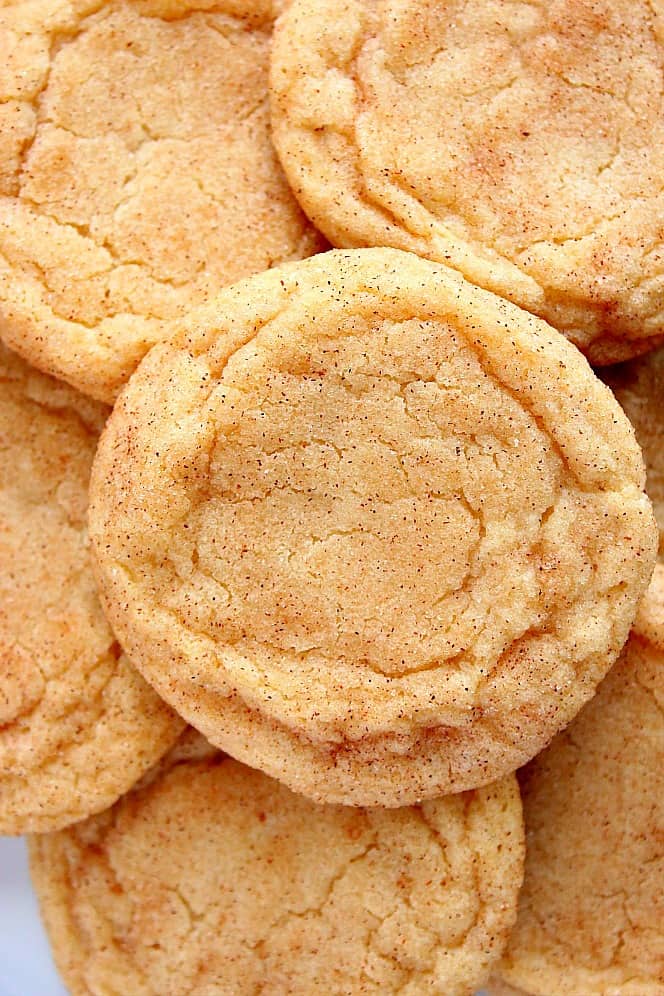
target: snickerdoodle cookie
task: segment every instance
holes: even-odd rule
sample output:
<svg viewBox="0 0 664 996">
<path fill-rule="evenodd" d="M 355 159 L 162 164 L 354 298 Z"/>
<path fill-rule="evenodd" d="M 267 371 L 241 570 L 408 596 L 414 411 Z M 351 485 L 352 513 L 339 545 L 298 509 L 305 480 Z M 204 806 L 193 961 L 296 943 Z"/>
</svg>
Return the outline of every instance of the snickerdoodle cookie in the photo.
<svg viewBox="0 0 664 996">
<path fill-rule="evenodd" d="M 646 351 L 664 338 L 664 9 L 648 0 L 445 0 L 294 0 L 277 28 L 272 65 L 274 139 L 289 180 L 305 210 L 336 246 L 392 245 L 452 264 L 473 282 L 494 291 L 551 322 L 598 364 L 614 362 Z"/>
<path fill-rule="evenodd" d="M 111 806 L 174 743 L 183 724 L 126 661 L 102 613 L 91 569 L 85 522 L 90 465 L 107 409 L 35 371 L 0 346 L 0 834 L 52 830 Z"/>
<path fill-rule="evenodd" d="M 658 996 L 664 995 L 664 567 L 659 565 L 622 656 L 592 700 L 570 726 L 521 775 L 527 835 L 526 871 L 517 923 L 500 970 L 505 981 L 530 996 Z"/>
<path fill-rule="evenodd" d="M 612 389 L 633 425 L 644 455 L 647 474 L 647 491 L 653 505 L 660 533 L 659 557 L 664 560 L 664 347 L 643 357 L 602 371 L 602 377 Z"/>
<path fill-rule="evenodd" d="M 281 261 L 303 257 L 320 248 L 321 241 L 299 210 L 278 164 L 269 138 L 268 50 L 272 28 L 271 0 L 17 0 L 0 5 L 0 250 L 0 336 L 28 360 L 96 397 L 109 402 L 151 344 L 164 336 L 168 322 L 225 285 Z"/>
<path fill-rule="evenodd" d="M 395 811 L 317 806 L 269 778 L 218 753 L 189 734 L 148 779 L 110 811 L 60 833 L 32 839 L 30 866 L 57 964 L 72 996 L 127 994 L 146 996 L 243 996 L 260 992 L 266 996 L 439 993 L 443 996 L 469 996 L 485 978 L 502 951 L 514 919 L 523 866 L 523 825 L 516 778 L 512 775 L 493 786 Z"/>
<path fill-rule="evenodd" d="M 105 604 L 131 659 L 163 696 L 216 745 L 320 801 L 393 806 L 487 783 L 530 759 L 582 706 L 618 655 L 652 571 L 658 539 L 634 433 L 611 392 L 596 378 L 579 352 L 545 323 L 467 282 L 448 268 L 393 249 L 332 252 L 243 281 L 180 323 L 172 343 L 155 346 L 123 392 L 101 441 L 91 483 L 91 533 Z"/>
</svg>

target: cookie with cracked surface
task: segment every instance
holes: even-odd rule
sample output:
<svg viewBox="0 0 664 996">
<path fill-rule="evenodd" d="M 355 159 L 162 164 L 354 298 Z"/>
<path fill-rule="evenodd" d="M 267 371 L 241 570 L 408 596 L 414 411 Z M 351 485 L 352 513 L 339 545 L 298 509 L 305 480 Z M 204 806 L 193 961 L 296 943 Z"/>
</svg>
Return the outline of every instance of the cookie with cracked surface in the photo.
<svg viewBox="0 0 664 996">
<path fill-rule="evenodd" d="M 658 539 L 633 431 L 611 392 L 596 378 L 579 352 L 545 323 L 467 282 L 452 270 L 395 249 L 326 253 L 241 282 L 181 322 L 171 342 L 154 347 L 122 393 L 102 438 L 91 479 L 91 535 L 105 606 L 131 659 L 169 702 L 217 746 L 320 801 L 362 805 L 400 805 L 489 782 L 526 762 L 572 719 L 619 654 L 652 571 Z"/>
<path fill-rule="evenodd" d="M 451 264 L 473 282 L 506 297 L 559 328 L 597 364 L 617 362 L 648 350 L 664 339 L 664 197 L 661 180 L 664 169 L 664 10 L 648 0 L 490 0 L 294 0 L 277 27 L 272 58 L 271 82 L 274 141 L 291 185 L 308 215 L 336 246 L 391 245 Z"/>
<path fill-rule="evenodd" d="M 59 970 L 73 996 L 220 994 L 394 994 L 440 993 L 446 996 L 471 996 L 501 954 L 515 918 L 524 854 L 521 805 L 514 775 L 483 789 L 398 810 L 318 806 L 263 775 L 188 737 L 161 765 L 151 779 L 116 804 L 111 811 L 62 832 L 31 840 L 31 870 Z"/>
<path fill-rule="evenodd" d="M 617 996 L 663 996 L 664 982 L 664 566 L 658 565 L 623 654 L 592 700 L 568 728 L 520 774 L 527 836 L 526 872 L 517 921 L 500 972 L 506 983 L 531 996 Z"/>
<path fill-rule="evenodd" d="M 172 744 L 182 730 L 182 723 L 128 663 L 103 616 L 91 568 L 86 523 L 88 479 L 97 439 L 108 410 L 32 369 L 0 345 L 0 833 L 15 834 L 56 829 L 105 809 L 134 784 Z"/>
<path fill-rule="evenodd" d="M 0 336 L 29 361 L 102 401 L 111 401 L 148 348 L 165 335 L 169 321 L 232 282 L 276 263 L 309 255 L 322 247 L 321 239 L 302 214 L 286 183 L 269 138 L 268 51 L 272 27 L 272 3 L 266 0 L 21 0 L 0 6 L 0 49 L 7 53 L 0 76 Z"/>
<path fill-rule="evenodd" d="M 602 370 L 601 376 L 614 392 L 636 431 L 637 439 L 643 450 L 647 474 L 647 491 L 652 502 L 660 532 L 659 555 L 660 561 L 664 559 L 664 347 L 628 363 Z"/>
</svg>

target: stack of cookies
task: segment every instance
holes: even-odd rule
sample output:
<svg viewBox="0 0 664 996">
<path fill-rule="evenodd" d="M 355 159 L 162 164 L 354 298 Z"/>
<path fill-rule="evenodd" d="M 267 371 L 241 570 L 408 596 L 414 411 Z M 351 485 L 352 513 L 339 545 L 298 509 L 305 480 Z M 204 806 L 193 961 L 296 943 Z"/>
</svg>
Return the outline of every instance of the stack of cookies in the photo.
<svg viewBox="0 0 664 996">
<path fill-rule="evenodd" d="M 0 833 L 30 835 L 31 871 L 59 971 L 73 996 L 353 996 L 363 994 L 466 996 L 487 985 L 493 996 L 664 996 L 664 6 L 648 0 L 9 0 L 0 6 L 0 382 Z"/>
</svg>

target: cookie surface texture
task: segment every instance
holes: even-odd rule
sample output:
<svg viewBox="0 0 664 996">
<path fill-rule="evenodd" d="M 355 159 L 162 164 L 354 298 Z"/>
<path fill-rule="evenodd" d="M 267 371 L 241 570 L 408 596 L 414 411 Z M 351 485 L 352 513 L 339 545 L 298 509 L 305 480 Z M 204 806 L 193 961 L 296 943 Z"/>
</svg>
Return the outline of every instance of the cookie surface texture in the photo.
<svg viewBox="0 0 664 996">
<path fill-rule="evenodd" d="M 111 811 L 61 833 L 31 839 L 31 869 L 57 964 L 72 996 L 110 996 L 113 992 L 144 996 L 246 996 L 260 991 L 268 996 L 438 993 L 445 996 L 469 996 L 483 981 L 502 950 L 514 918 L 523 865 L 523 825 L 516 778 L 512 776 L 484 789 L 396 811 L 317 806 L 264 775 L 222 755 L 197 757 L 190 742 L 185 753 L 177 747 L 150 781 L 120 801 Z"/>
<path fill-rule="evenodd" d="M 384 249 L 326 253 L 240 283 L 182 322 L 172 344 L 154 347 L 121 396 L 101 442 L 91 485 L 91 535 L 107 611 L 130 657 L 167 700 L 216 745 L 320 801 L 366 805 L 398 805 L 487 783 L 527 761 L 577 712 L 620 651 L 653 567 L 657 537 L 639 449 L 621 408 L 576 349 L 544 323 L 466 282 L 451 270 L 402 252 Z"/>
<path fill-rule="evenodd" d="M 520 774 L 527 834 L 526 872 L 517 921 L 500 971 L 507 983 L 532 996 L 615 996 L 663 996 L 664 982 L 664 568 L 659 564 L 623 654 L 592 700 L 568 728 Z"/>
<path fill-rule="evenodd" d="M 126 660 L 104 618 L 91 569 L 86 523 L 88 481 L 94 449 L 108 410 L 39 373 L 0 346 L 0 833 L 14 834 L 55 829 L 105 809 L 136 782 L 175 741 L 183 725 Z"/>
<path fill-rule="evenodd" d="M 659 349 L 633 361 L 603 370 L 602 377 L 613 391 L 635 429 L 638 441 L 643 451 L 647 474 L 647 492 L 652 502 L 660 533 L 659 560 L 664 562 L 664 349 Z"/>
<path fill-rule="evenodd" d="M 0 336 L 29 361 L 102 401 L 111 401 L 149 346 L 164 336 L 169 321 L 229 283 L 281 261 L 309 256 L 322 242 L 302 214 L 285 181 L 269 138 L 268 51 L 272 28 L 271 3 L 252 0 L 25 0 L 0 7 L 0 50 L 7 53 L 0 82 Z"/>
<path fill-rule="evenodd" d="M 509 0 L 294 0 L 279 23 L 273 50 L 271 80 L 275 143 L 292 186 L 306 212 L 336 246 L 391 245 L 451 264 L 470 279 L 546 319 L 576 343 L 595 364 L 613 363 L 650 349 L 664 335 L 664 195 L 660 178 L 664 170 L 664 13 L 660 5 L 642 0 L 556 0 L 532 3 Z"/>
</svg>

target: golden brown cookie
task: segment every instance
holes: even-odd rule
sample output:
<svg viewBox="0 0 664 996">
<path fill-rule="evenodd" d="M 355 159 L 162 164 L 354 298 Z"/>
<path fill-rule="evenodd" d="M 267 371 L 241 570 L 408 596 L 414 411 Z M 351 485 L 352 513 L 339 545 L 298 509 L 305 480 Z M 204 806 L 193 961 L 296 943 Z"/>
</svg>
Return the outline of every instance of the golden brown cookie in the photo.
<svg viewBox="0 0 664 996">
<path fill-rule="evenodd" d="M 0 336 L 29 361 L 99 399 L 110 402 L 148 348 L 164 336 L 169 321 L 229 283 L 282 261 L 308 255 L 321 247 L 321 240 L 302 215 L 281 172 L 270 141 L 267 82 L 273 4 L 268 0 L 15 0 L 0 6 L 0 49 L 4 54 L 0 78 Z"/>
<path fill-rule="evenodd" d="M 517 921 L 500 971 L 506 983 L 531 996 L 662 996 L 664 992 L 664 567 L 659 565 L 622 656 L 593 699 L 568 728 L 522 772 L 521 781 L 527 832 L 526 872 Z"/>
<path fill-rule="evenodd" d="M 647 491 L 652 501 L 660 533 L 659 558 L 664 561 L 664 347 L 643 357 L 621 365 L 602 370 L 602 378 L 611 387 L 635 429 L 638 441 L 642 448 L 646 465 L 647 477 Z"/>
<path fill-rule="evenodd" d="M 86 524 L 88 478 L 93 455 L 107 409 L 33 370 L 0 345 L 0 833 L 15 834 L 56 829 L 108 807 L 171 747 L 183 725 L 128 663 L 103 616 L 90 564 Z"/>
<path fill-rule="evenodd" d="M 514 919 L 523 866 L 523 831 L 520 800 L 514 775 L 483 789 L 398 810 L 319 807 L 261 774 L 215 752 L 189 736 L 147 781 L 105 813 L 69 830 L 31 840 L 31 870 L 58 967 L 72 996 L 185 996 L 249 996 L 381 994 L 468 996 L 482 983 L 503 949 Z"/>
<path fill-rule="evenodd" d="M 445 0 L 293 0 L 276 31 L 271 76 L 275 144 L 294 191 L 308 215 L 336 246 L 391 245 L 451 264 L 474 283 L 494 291 L 551 322 L 598 364 L 615 362 L 646 351 L 664 339 L 664 80 L 664 11 L 650 0 Z"/>
<path fill-rule="evenodd" d="M 397 250 L 333 252 L 268 272 L 229 289 L 178 325 L 173 343 L 155 346 L 125 389 L 103 435 L 91 484 L 91 534 L 107 610 L 132 660 L 167 700 L 216 745 L 320 801 L 365 805 L 399 805 L 488 783 L 530 759 L 581 708 L 620 651 L 654 564 L 657 536 L 634 432 L 610 391 L 596 378 L 579 352 L 543 322 L 466 282 L 451 270 Z"/>
</svg>

